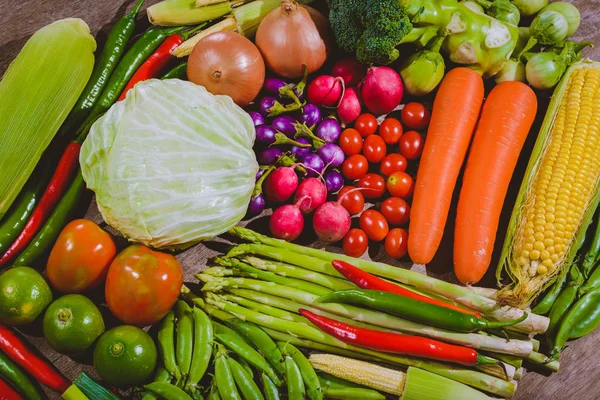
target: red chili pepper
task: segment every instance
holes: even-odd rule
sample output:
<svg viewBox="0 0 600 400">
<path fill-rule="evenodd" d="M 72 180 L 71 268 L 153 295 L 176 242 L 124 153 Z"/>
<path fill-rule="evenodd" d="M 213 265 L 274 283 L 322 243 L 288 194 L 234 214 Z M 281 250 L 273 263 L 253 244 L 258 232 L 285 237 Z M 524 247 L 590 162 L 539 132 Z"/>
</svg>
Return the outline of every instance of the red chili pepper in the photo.
<svg viewBox="0 0 600 400">
<path fill-rule="evenodd" d="M 298 312 L 323 331 L 346 343 L 374 350 L 391 353 L 407 355 L 436 360 L 455 363 L 467 366 L 473 366 L 481 364 L 497 364 L 496 361 L 480 355 L 473 349 L 467 347 L 454 345 L 418 336 L 411 336 L 390 332 L 360 328 L 318 315 L 304 309 L 299 309 Z"/>
<path fill-rule="evenodd" d="M 55 206 L 71 183 L 71 179 L 79 163 L 79 155 L 82 143 L 72 142 L 67 146 L 58 163 L 55 171 L 38 204 L 32 213 L 22 231 L 0 259 L 0 266 L 4 265 L 11 260 L 26 247 L 43 224 L 53 211 Z"/>
<path fill-rule="evenodd" d="M 2 379 L 0 379 L 0 400 L 23 400 L 22 396 L 16 391 L 6 382 Z"/>
<path fill-rule="evenodd" d="M 476 316 L 477 318 L 481 318 L 481 314 L 432 298 L 420 294 L 404 288 L 396 284 L 384 280 L 368 273 L 346 262 L 339 260 L 334 260 L 332 264 L 336 270 L 359 287 L 364 289 L 384 291 L 407 297 L 427 303 L 436 305 Z"/>
<path fill-rule="evenodd" d="M 38 381 L 54 391 L 61 394 L 65 392 L 72 383 L 43 359 L 29 349 L 25 342 L 20 338 L 10 329 L 4 325 L 0 323 L 0 349 L 10 358 Z"/>
</svg>

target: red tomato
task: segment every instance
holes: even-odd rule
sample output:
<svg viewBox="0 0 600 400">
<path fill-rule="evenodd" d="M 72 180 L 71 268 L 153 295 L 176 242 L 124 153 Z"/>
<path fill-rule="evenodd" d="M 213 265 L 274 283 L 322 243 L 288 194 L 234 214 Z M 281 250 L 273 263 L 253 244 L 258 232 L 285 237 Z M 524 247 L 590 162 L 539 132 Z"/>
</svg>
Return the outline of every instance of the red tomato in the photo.
<svg viewBox="0 0 600 400">
<path fill-rule="evenodd" d="M 356 188 L 352 186 L 344 186 L 338 193 L 337 199 L 340 203 L 351 215 L 355 215 L 359 213 L 363 210 L 365 202 L 364 197 L 360 190 L 355 190 Z M 352 193 L 345 194 L 351 190 L 354 190 Z"/>
<path fill-rule="evenodd" d="M 386 238 L 384 246 L 387 254 L 391 257 L 398 259 L 404 257 L 407 253 L 408 233 L 403 229 L 399 228 L 395 228 L 390 230 Z"/>
<path fill-rule="evenodd" d="M 84 219 L 78 219 L 67 224 L 58 237 L 49 256 L 46 268 L 46 274 L 53 287 L 62 293 L 82 293 L 104 282 L 110 265 L 116 254 L 116 248 L 111 236 L 92 221 Z"/>
<path fill-rule="evenodd" d="M 364 113 L 357 118 L 355 122 L 354 128 L 364 137 L 374 134 L 377 130 L 378 126 L 377 120 L 375 116 L 369 113 Z"/>
<path fill-rule="evenodd" d="M 339 145 L 344 152 L 348 156 L 358 154 L 362 151 L 363 145 L 363 138 L 357 130 L 350 128 L 343 130 L 339 140 Z"/>
<path fill-rule="evenodd" d="M 344 252 L 347 256 L 354 257 L 359 257 L 364 254 L 368 247 L 368 238 L 365 232 L 362 229 L 352 228 L 346 235 L 343 240 L 342 247 Z"/>
<path fill-rule="evenodd" d="M 379 134 L 387 144 L 396 144 L 402 135 L 403 129 L 401 123 L 397 119 L 393 118 L 386 118 L 382 123 L 379 128 Z"/>
<path fill-rule="evenodd" d="M 385 200 L 384 200 L 380 208 L 381 213 L 382 213 L 390 225 L 402 225 L 408 223 L 410 214 L 410 206 L 404 199 L 396 197 L 391 197 Z"/>
<path fill-rule="evenodd" d="M 410 160 L 418 158 L 421 154 L 423 149 L 423 138 L 418 132 L 414 131 L 408 131 L 400 138 L 399 143 L 399 150 L 403 156 Z"/>
<path fill-rule="evenodd" d="M 367 160 L 373 163 L 377 163 L 381 161 L 385 156 L 387 152 L 386 144 L 384 140 L 380 136 L 376 135 L 370 135 L 365 138 L 364 143 L 363 153 Z"/>
<path fill-rule="evenodd" d="M 344 161 L 342 165 L 342 173 L 345 178 L 350 180 L 354 180 L 362 178 L 368 171 L 368 161 L 364 155 L 356 154 L 351 156 Z"/>
<path fill-rule="evenodd" d="M 107 304 L 112 313 L 124 323 L 142 326 L 152 324 L 160 320 L 171 309 L 180 293 L 183 282 L 183 272 L 180 264 L 173 255 L 154 251 L 142 245 L 131 245 L 118 254 L 110 266 L 107 277 L 105 289 L 105 296 Z"/>
<path fill-rule="evenodd" d="M 417 129 L 417 130 L 425 128 L 429 124 L 430 118 L 430 113 L 426 107 L 420 103 L 412 102 L 405 105 L 402 111 L 402 122 L 407 126 L 412 129 Z"/>
<path fill-rule="evenodd" d="M 389 227 L 387 222 L 383 215 L 379 212 L 372 209 L 370 209 L 363 212 L 360 217 L 359 221 L 360 227 L 366 234 L 368 238 L 374 241 L 380 241 L 385 238 L 389 231 Z"/>
<path fill-rule="evenodd" d="M 382 175 L 388 176 L 395 172 L 400 171 L 405 172 L 408 164 L 407 159 L 403 155 L 395 153 L 386 155 L 382 160 L 380 166 L 380 171 Z"/>
<path fill-rule="evenodd" d="M 396 197 L 405 198 L 409 196 L 412 192 L 414 182 L 411 176 L 405 172 L 398 171 L 393 173 L 388 177 L 387 182 L 387 187 L 388 191 L 392 196 Z"/>
<path fill-rule="evenodd" d="M 364 197 L 368 199 L 376 199 L 382 197 L 385 192 L 386 188 L 386 184 L 385 179 L 381 176 L 377 174 L 365 174 L 359 181 L 357 186 L 360 188 L 364 188 L 363 193 Z"/>
</svg>

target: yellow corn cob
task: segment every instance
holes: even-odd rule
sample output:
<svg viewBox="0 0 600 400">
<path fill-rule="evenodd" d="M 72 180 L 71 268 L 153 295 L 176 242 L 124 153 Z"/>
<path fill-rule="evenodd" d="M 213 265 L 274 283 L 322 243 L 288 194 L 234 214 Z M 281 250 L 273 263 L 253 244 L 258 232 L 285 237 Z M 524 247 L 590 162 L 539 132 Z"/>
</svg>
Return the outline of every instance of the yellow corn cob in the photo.
<svg viewBox="0 0 600 400">
<path fill-rule="evenodd" d="M 576 253 L 576 239 L 585 232 L 597 203 L 598 182 L 600 175 L 600 63 L 581 62 L 570 69 L 555 92 L 535 147 L 512 217 L 497 275 L 505 268 L 515 283 L 499 292 L 499 299 L 515 306 L 525 306 L 560 274 L 565 272 Z"/>
<path fill-rule="evenodd" d="M 403 372 L 383 367 L 375 364 L 330 354 L 312 354 L 309 359 L 310 363 L 314 368 L 322 371 L 342 379 L 391 394 L 401 395 L 405 387 L 406 374 Z"/>
</svg>

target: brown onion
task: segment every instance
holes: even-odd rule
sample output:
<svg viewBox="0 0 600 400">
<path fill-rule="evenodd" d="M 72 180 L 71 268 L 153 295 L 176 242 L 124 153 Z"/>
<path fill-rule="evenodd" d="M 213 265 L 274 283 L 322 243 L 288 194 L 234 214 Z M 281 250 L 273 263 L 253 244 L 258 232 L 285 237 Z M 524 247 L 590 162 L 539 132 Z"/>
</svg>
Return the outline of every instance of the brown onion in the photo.
<svg viewBox="0 0 600 400">
<path fill-rule="evenodd" d="M 269 69 L 279 75 L 290 78 L 302 77 L 304 73 L 303 64 L 307 65 L 308 73 L 312 73 L 318 70 L 326 61 L 328 48 L 331 42 L 331 34 L 328 21 L 321 13 L 311 7 L 300 5 L 294 0 L 283 0 L 280 7 L 270 12 L 263 20 L 259 26 L 256 36 L 256 44 L 262 54 Z"/>
<path fill-rule="evenodd" d="M 237 105 L 242 106 L 248 105 L 260 93 L 265 77 L 265 66 L 264 61 L 258 49 L 250 40 L 235 32 L 219 32 L 208 36 L 197 43 L 189 57 L 187 69 L 187 74 L 189 81 L 203 86 L 211 93 L 217 95 L 229 95 Z"/>
</svg>

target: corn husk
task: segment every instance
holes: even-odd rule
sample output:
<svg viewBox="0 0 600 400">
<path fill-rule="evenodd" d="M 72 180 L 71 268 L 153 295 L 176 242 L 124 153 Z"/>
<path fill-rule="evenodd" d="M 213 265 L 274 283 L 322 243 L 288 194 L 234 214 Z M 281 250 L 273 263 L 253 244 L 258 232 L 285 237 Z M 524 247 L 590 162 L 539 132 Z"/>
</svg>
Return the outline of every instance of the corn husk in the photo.
<svg viewBox="0 0 600 400">
<path fill-rule="evenodd" d="M 37 31 L 28 41 L 6 72 L 0 83 L 0 219 L 4 215 L 29 177 L 40 158 L 82 92 L 93 70 L 96 43 L 86 23 L 79 19 L 63 19 L 55 22 Z"/>
<path fill-rule="evenodd" d="M 200 7 L 196 7 L 196 0 L 164 0 L 147 8 L 148 20 L 155 25 L 179 26 L 180 25 L 193 25 L 220 18 L 228 14 L 232 11 L 231 3 L 228 1 L 221 2 Z"/>
</svg>

